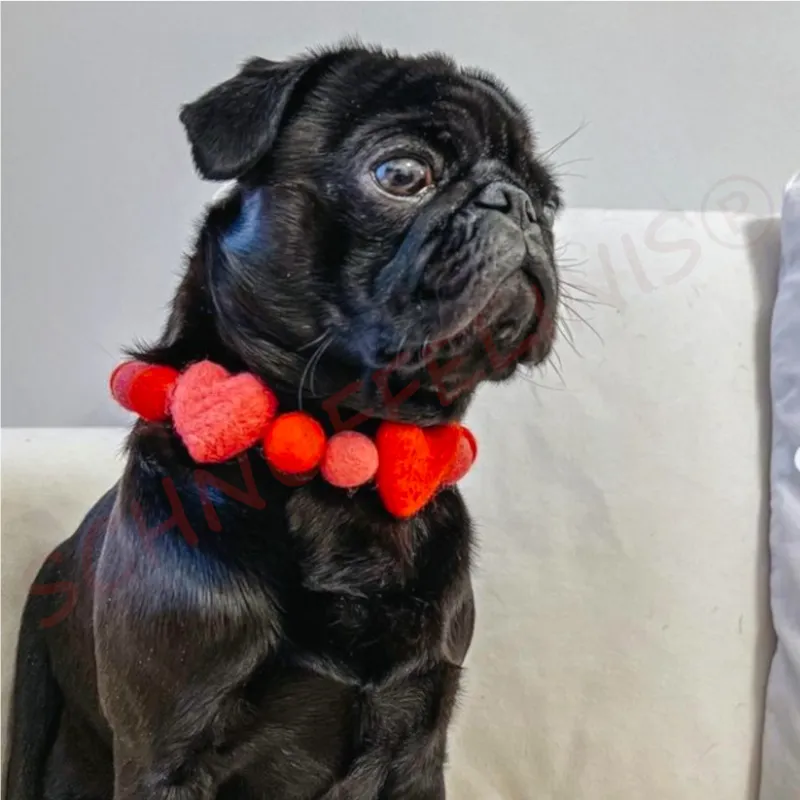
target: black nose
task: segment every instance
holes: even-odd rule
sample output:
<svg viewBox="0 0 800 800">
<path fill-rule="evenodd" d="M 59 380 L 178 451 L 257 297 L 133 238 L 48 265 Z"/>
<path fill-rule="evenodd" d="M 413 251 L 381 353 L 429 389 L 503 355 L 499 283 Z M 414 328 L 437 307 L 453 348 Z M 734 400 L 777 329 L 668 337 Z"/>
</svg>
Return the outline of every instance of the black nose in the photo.
<svg viewBox="0 0 800 800">
<path fill-rule="evenodd" d="M 526 192 L 510 183 L 497 181 L 486 185 L 476 199 L 475 203 L 478 207 L 497 210 L 511 217 L 524 229 L 536 223 L 536 214 L 530 198 Z"/>
</svg>

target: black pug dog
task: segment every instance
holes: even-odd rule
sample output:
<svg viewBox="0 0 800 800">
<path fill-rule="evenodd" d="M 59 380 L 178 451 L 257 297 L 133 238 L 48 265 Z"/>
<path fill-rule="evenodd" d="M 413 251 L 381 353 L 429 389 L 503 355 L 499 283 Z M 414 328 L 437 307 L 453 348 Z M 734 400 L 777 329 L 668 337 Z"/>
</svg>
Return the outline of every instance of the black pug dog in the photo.
<svg viewBox="0 0 800 800">
<path fill-rule="evenodd" d="M 298 486 L 276 478 L 258 452 L 206 469 L 206 483 L 199 488 L 195 465 L 169 424 L 139 421 L 130 435 L 124 475 L 44 564 L 25 609 L 19 646 L 7 781 L 7 800 L 242 800 L 443 798 L 447 730 L 475 620 L 470 574 L 471 524 L 457 488 L 444 489 L 410 520 L 391 517 L 371 487 L 348 493 L 317 478 Z M 506 380 L 520 364 L 539 364 L 551 348 L 558 291 L 551 225 L 560 200 L 554 178 L 540 159 L 523 111 L 496 80 L 437 55 L 410 59 L 355 45 L 279 63 L 253 58 L 235 76 L 183 108 L 181 115 L 198 171 L 209 180 L 237 179 L 235 191 L 208 211 L 160 341 L 135 353 L 140 360 L 182 368 L 204 358 L 258 376 L 277 393 L 283 411 L 303 406 L 331 431 L 348 422 L 371 436 L 382 418 L 429 425 L 461 419 L 480 380 Z"/>
</svg>

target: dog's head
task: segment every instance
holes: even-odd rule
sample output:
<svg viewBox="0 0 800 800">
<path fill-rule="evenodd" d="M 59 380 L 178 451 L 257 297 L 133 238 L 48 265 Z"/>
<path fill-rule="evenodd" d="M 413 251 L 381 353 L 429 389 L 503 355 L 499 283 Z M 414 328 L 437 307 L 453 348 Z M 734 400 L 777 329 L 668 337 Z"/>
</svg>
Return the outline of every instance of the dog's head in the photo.
<svg viewBox="0 0 800 800">
<path fill-rule="evenodd" d="M 185 107 L 181 114 L 197 169 L 205 179 L 238 181 L 236 191 L 207 217 L 206 258 L 215 323 L 222 338 L 248 368 L 272 381 L 300 387 L 308 397 L 338 391 L 344 379 L 365 381 L 361 399 L 375 415 L 420 419 L 457 414 L 478 381 L 507 379 L 519 364 L 541 362 L 551 347 L 558 294 L 551 225 L 560 200 L 553 176 L 536 156 L 535 141 L 522 110 L 501 85 L 487 75 L 460 69 L 443 56 L 404 58 L 357 46 L 279 63 L 254 58 L 236 75 Z M 415 386 L 398 410 L 367 387 L 374 371 Z"/>
</svg>

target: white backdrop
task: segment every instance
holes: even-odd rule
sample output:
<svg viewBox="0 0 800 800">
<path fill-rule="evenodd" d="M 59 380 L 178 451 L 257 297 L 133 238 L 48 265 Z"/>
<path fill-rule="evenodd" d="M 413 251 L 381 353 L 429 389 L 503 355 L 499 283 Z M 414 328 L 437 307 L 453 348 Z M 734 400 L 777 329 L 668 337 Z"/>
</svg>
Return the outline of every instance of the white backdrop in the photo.
<svg viewBox="0 0 800 800">
<path fill-rule="evenodd" d="M 275 59 L 352 34 L 412 52 L 440 48 L 463 62 L 494 70 L 529 108 L 545 148 L 555 144 L 585 122 L 587 126 L 557 153 L 569 207 L 717 210 L 721 207 L 765 215 L 776 209 L 783 183 L 796 169 L 800 123 L 800 4 L 794 3 L 191 3 L 43 3 L 4 4 L 2 8 L 3 182 L 2 404 L 4 425 L 94 425 L 119 423 L 124 419 L 105 395 L 106 377 L 123 346 L 158 332 L 196 216 L 215 189 L 195 178 L 177 116 L 177 107 L 231 74 L 242 59 L 254 53 Z"/>
</svg>

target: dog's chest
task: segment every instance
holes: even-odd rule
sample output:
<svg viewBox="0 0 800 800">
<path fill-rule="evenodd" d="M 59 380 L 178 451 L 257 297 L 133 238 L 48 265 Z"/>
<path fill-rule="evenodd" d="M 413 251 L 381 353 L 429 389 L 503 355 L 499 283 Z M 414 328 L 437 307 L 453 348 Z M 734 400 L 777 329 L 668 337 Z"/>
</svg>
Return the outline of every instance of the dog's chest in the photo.
<svg viewBox="0 0 800 800">
<path fill-rule="evenodd" d="M 444 525 L 433 512 L 401 525 L 363 526 L 355 522 L 338 526 L 324 541 L 310 532 L 314 544 L 304 548 L 298 563 L 301 580 L 286 617 L 288 639 L 305 655 L 319 658 L 364 680 L 376 680 L 412 662 L 439 661 L 451 637 L 452 618 L 469 587 L 468 565 L 469 547 L 467 525 Z"/>
<path fill-rule="evenodd" d="M 295 630 L 292 640 L 305 653 L 321 658 L 329 665 L 337 667 L 361 680 L 368 681 L 380 680 L 392 671 L 410 662 L 438 655 L 444 636 L 441 604 L 411 594 L 379 593 L 363 597 L 310 592 L 302 599 L 303 611 L 293 617 L 292 626 Z"/>
</svg>

